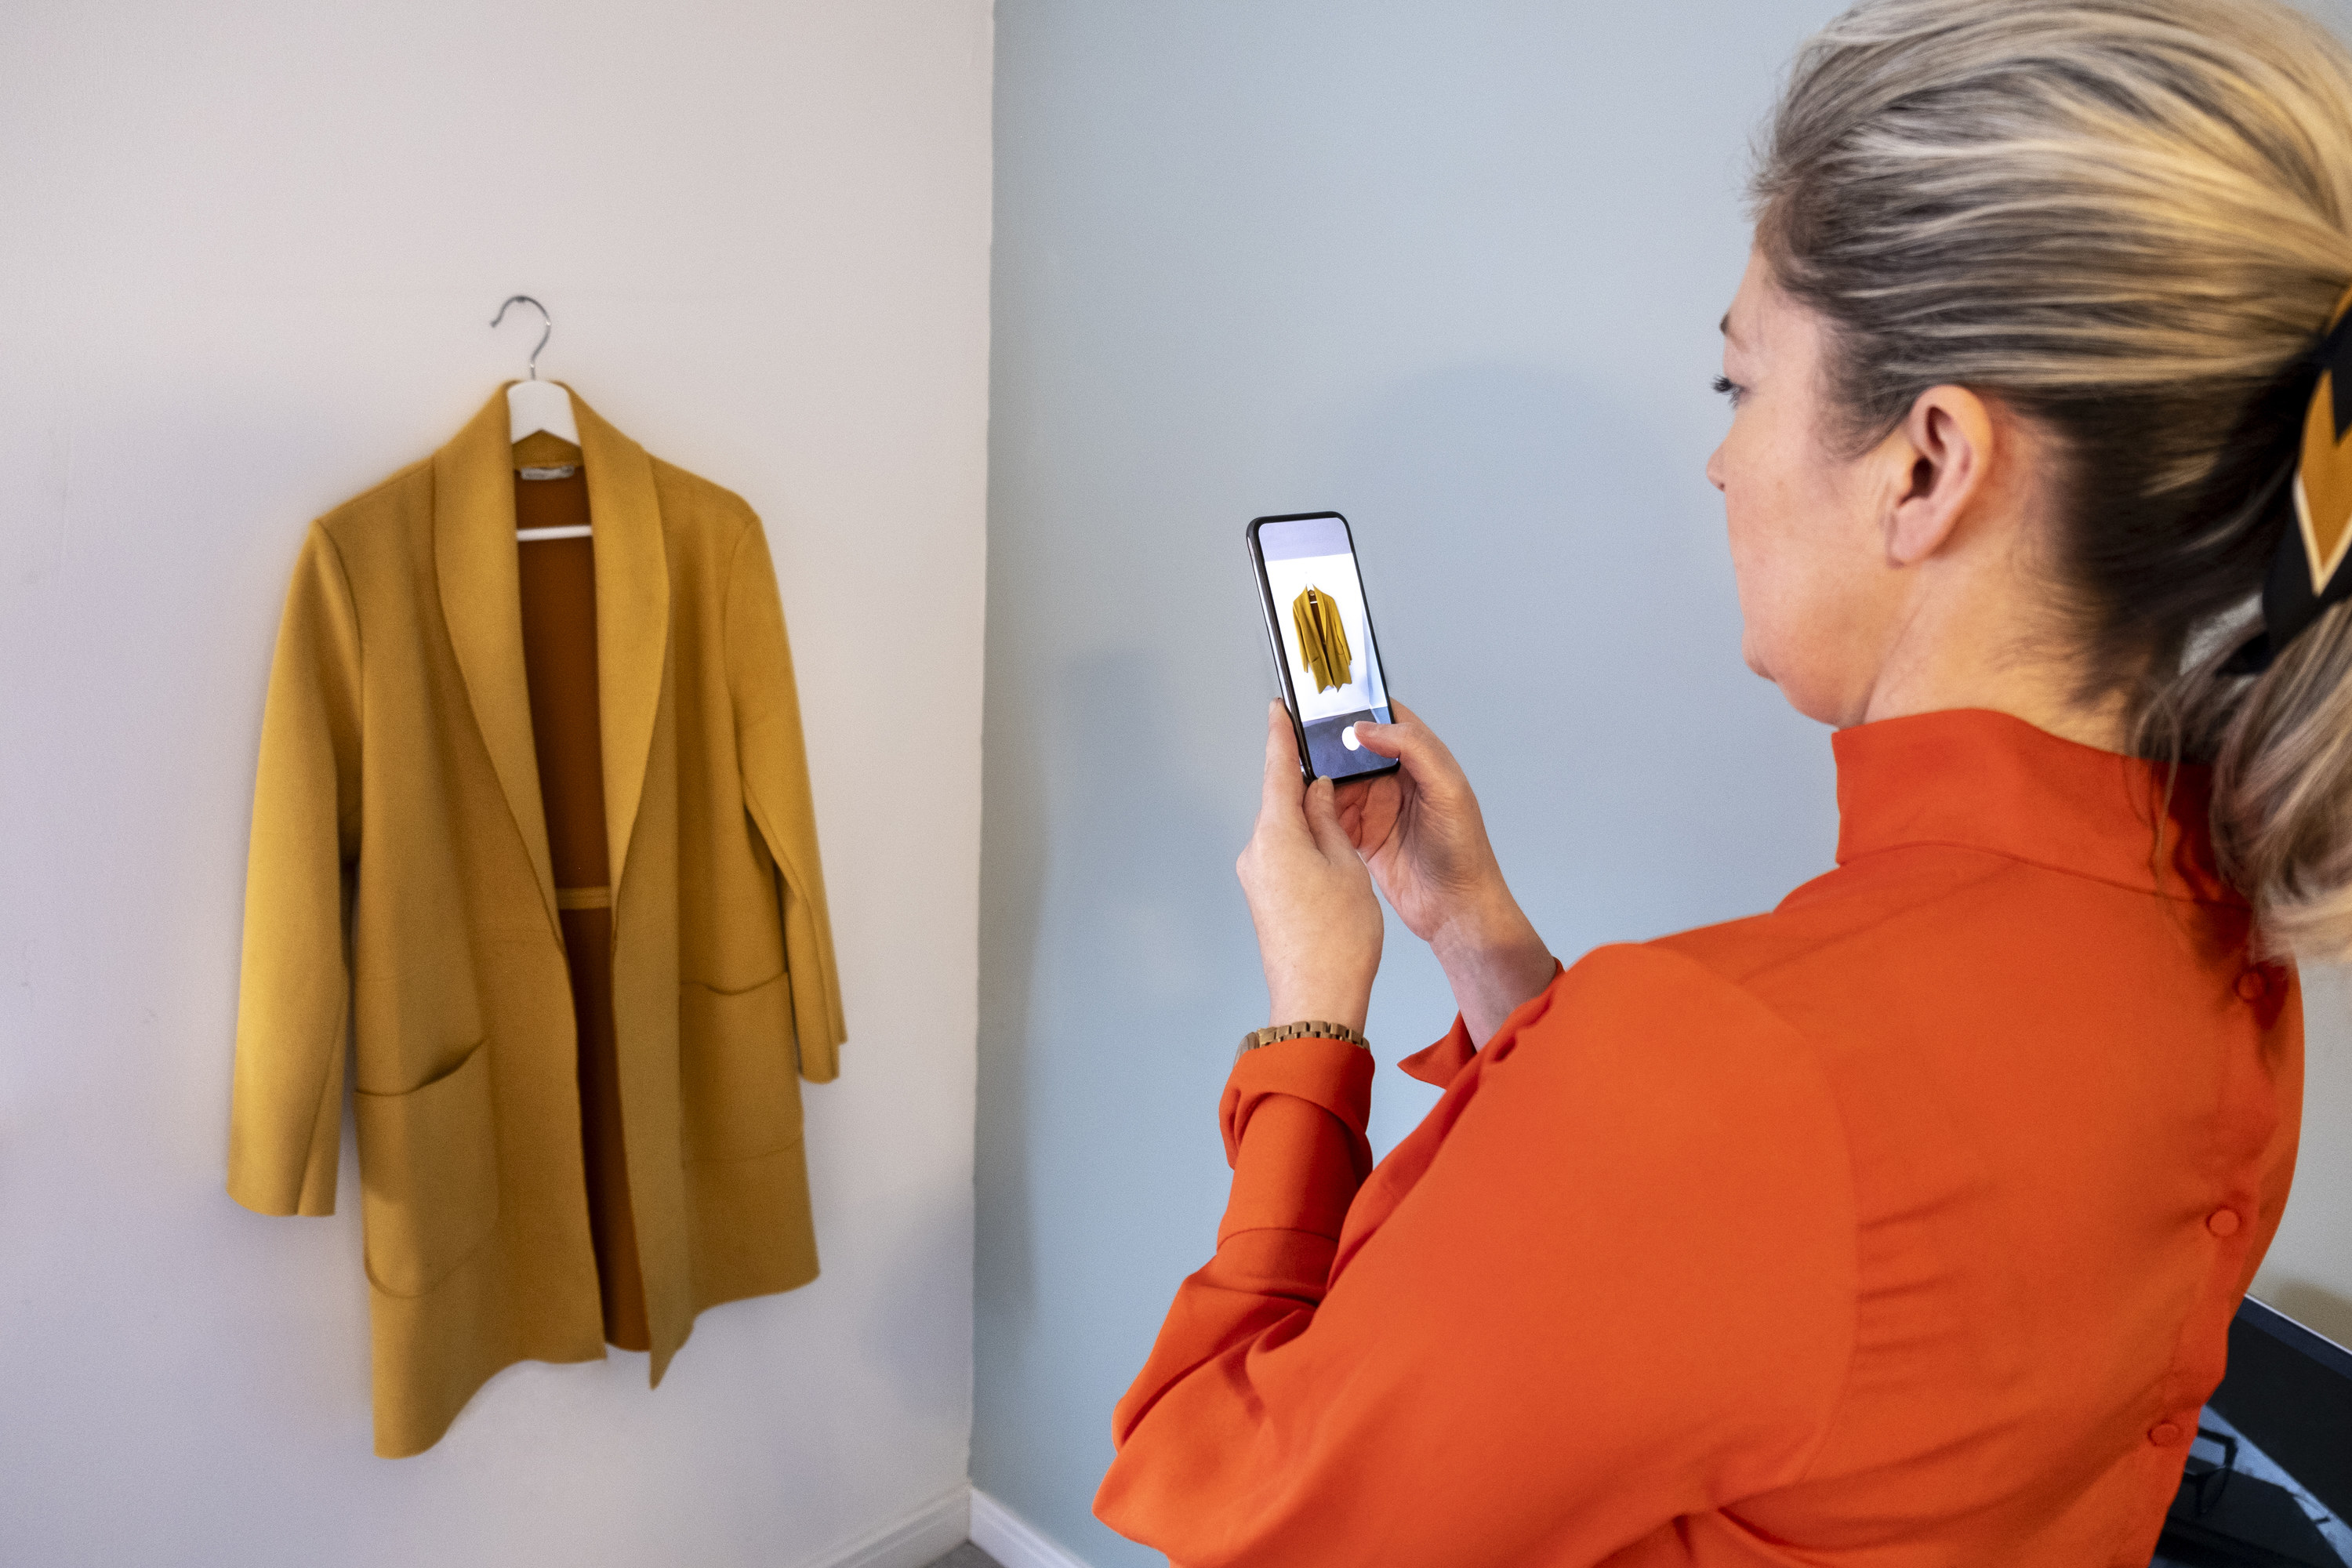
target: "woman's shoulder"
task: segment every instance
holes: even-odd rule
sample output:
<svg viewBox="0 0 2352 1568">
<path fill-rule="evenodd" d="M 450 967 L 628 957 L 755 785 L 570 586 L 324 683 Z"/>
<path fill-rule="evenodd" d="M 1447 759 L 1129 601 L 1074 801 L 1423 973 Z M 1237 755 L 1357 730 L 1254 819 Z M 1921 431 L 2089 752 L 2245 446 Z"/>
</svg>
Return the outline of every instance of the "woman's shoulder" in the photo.
<svg viewBox="0 0 2352 1568">
<path fill-rule="evenodd" d="M 2139 891 L 2013 858 L 1929 846 L 1873 857 L 1806 885 L 1771 912 L 1649 942 L 1654 1013 L 1666 1021 L 1727 1014 L 1724 991 L 1781 1026 L 1783 1048 L 1819 1074 L 1837 1110 L 1867 1215 L 1936 1211 L 1959 1230 L 2027 1224 L 2048 1193 L 2095 1184 L 2131 1210 L 2147 1148 L 2200 1139 L 2213 1115 L 2208 1069 L 2190 1067 L 2254 1046 L 2264 1022 L 2242 998 L 2242 912 Z"/>
<path fill-rule="evenodd" d="M 1580 1101 L 1621 1096 L 1629 1107 L 1712 1104 L 1738 1113 L 1774 1105 L 1779 1112 L 1759 1121 L 1821 1120 L 1825 1142 L 1834 1142 L 1835 1092 L 1812 1042 L 1764 997 L 1698 958 L 1665 942 L 1612 944 L 1595 949 L 1568 967 L 1479 1051 L 1489 1088 L 1499 1079 L 1552 1077 Z M 1649 1115 L 1633 1115 L 1624 1124 L 1631 1128 L 1657 1125 Z"/>
<path fill-rule="evenodd" d="M 1716 979 L 1743 990 L 1822 1047 L 1852 1047 L 1905 1036 L 1915 1023 L 1937 1035 L 1953 1018 L 2007 1019 L 2025 1031 L 2149 985 L 2200 987 L 2208 968 L 2227 966 L 2244 932 L 2236 910 L 2216 910 L 1969 847 L 1929 844 L 1885 852 L 1839 868 L 1800 887 L 1767 913 L 1674 933 L 1644 945 L 1682 958 Z"/>
<path fill-rule="evenodd" d="M 2000 923 L 2032 918 L 2039 909 L 2076 879 L 2002 856 L 1960 846 L 1921 844 L 1838 867 L 1797 887 L 1769 911 L 1672 933 L 1644 945 L 1676 952 L 1736 983 L 1759 982 L 1777 969 L 1874 962 L 1881 952 L 1901 944 L 1906 922 L 1956 929 L 1988 920 Z"/>
</svg>

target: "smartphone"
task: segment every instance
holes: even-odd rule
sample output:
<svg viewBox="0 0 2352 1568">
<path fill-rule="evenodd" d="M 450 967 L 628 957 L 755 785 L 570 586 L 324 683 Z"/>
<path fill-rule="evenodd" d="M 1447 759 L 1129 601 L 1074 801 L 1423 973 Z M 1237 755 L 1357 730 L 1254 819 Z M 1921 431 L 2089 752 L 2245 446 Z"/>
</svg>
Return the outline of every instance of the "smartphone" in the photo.
<svg viewBox="0 0 2352 1568">
<path fill-rule="evenodd" d="M 1350 531 L 1345 517 L 1336 512 L 1257 517 L 1245 529 L 1246 548 L 1257 580 L 1273 658 L 1298 747 L 1302 773 L 1308 783 L 1319 776 L 1343 780 L 1392 772 L 1400 763 L 1360 746 L 1350 728 L 1358 721 L 1391 722 L 1388 696 Z"/>
</svg>

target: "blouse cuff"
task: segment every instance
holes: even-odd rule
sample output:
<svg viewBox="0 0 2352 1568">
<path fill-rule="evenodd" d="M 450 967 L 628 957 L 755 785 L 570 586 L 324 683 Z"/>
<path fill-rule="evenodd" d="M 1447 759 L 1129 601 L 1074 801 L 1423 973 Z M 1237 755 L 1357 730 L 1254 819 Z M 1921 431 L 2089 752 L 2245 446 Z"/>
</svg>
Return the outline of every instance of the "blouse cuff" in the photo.
<svg viewBox="0 0 2352 1568">
<path fill-rule="evenodd" d="M 1220 1115 L 1234 1179 L 1218 1234 L 1219 1248 L 1213 1272 L 1229 1289 L 1239 1277 L 1258 1280 L 1252 1290 L 1310 1300 L 1319 1298 L 1349 1205 L 1373 1163 L 1365 1133 L 1373 1065 L 1369 1050 L 1346 1041 L 1302 1037 L 1244 1052 L 1228 1079 Z"/>
<path fill-rule="evenodd" d="M 1423 1050 L 1402 1059 L 1397 1066 L 1407 1075 L 1444 1090 L 1475 1055 L 1463 1017 L 1457 1013 L 1450 1031 L 1440 1040 Z"/>
<path fill-rule="evenodd" d="M 1444 1090 L 1475 1055 L 1477 1047 L 1471 1041 L 1463 1016 L 1458 1012 L 1447 1035 L 1431 1047 L 1401 1061 L 1397 1066 L 1407 1075 Z M 1531 998 L 1510 1016 L 1497 1031 L 1498 1036 L 1511 1029 L 1513 1020 L 1518 1019 L 1537 998 Z M 1545 992 L 1565 973 L 1565 965 L 1555 957 L 1553 973 Z"/>
<path fill-rule="evenodd" d="M 1339 1123 L 1360 1180 L 1371 1170 L 1372 1162 L 1365 1130 L 1368 1123 L 1373 1062 L 1370 1050 L 1348 1041 L 1303 1036 L 1242 1053 L 1229 1076 L 1221 1104 L 1221 1121 L 1229 1165 L 1237 1165 L 1250 1118 L 1270 1096 L 1287 1096 L 1322 1109 Z"/>
</svg>

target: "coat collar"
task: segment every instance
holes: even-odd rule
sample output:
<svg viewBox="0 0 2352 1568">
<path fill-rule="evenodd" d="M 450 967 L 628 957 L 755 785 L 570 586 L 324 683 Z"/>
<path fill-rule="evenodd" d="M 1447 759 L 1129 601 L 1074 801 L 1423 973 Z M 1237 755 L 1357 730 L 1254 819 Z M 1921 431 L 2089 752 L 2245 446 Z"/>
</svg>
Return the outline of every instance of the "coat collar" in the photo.
<svg viewBox="0 0 2352 1568">
<path fill-rule="evenodd" d="M 520 621 L 512 461 L 504 385 L 435 458 L 435 569 L 444 614 L 478 726 L 538 879 L 551 922 L 560 925 L 533 742 Z M 599 709 L 610 874 L 615 890 L 621 886 L 649 757 L 667 658 L 669 592 L 662 523 L 649 455 L 572 394 L 593 529 L 598 635 Z"/>
<path fill-rule="evenodd" d="M 2183 763 L 2167 791 L 2168 767 L 2064 740 L 2010 715 L 1987 710 L 1955 710 L 1886 720 L 1842 731 L 1833 737 L 1841 820 L 1837 860 L 1841 865 L 1882 850 L 1920 844 L 1960 845 L 2132 888 L 2203 902 L 2245 904 L 2216 868 L 2210 830 L 2210 770 Z"/>
</svg>

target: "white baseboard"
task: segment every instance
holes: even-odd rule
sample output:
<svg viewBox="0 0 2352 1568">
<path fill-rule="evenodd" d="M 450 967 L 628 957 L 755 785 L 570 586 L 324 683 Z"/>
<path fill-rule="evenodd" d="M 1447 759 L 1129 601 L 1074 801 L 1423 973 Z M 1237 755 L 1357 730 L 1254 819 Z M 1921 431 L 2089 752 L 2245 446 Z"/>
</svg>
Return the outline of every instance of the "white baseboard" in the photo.
<svg viewBox="0 0 2352 1568">
<path fill-rule="evenodd" d="M 1090 1568 L 1087 1564 L 990 1495 L 974 1488 L 970 1493 L 970 1539 L 1004 1568 Z"/>
<path fill-rule="evenodd" d="M 969 1539 L 1004 1568 L 1090 1568 L 1086 1563 L 997 1500 L 964 1484 L 904 1518 L 809 1562 L 803 1568 L 925 1568 Z"/>
<path fill-rule="evenodd" d="M 806 1568 L 925 1568 L 971 1538 L 971 1491 L 968 1485 L 961 1485 L 905 1518 L 811 1562 Z"/>
</svg>

